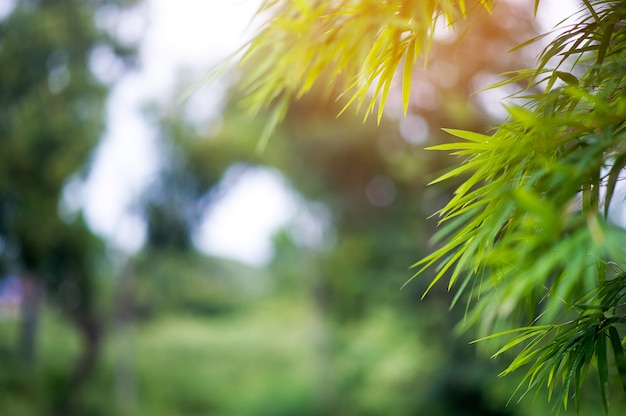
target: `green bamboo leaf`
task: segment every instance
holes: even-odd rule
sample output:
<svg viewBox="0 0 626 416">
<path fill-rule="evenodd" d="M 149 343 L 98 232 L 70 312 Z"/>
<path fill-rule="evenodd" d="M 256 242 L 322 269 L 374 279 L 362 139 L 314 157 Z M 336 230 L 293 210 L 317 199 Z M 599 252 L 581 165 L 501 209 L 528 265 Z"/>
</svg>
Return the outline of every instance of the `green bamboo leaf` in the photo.
<svg viewBox="0 0 626 416">
<path fill-rule="evenodd" d="M 442 130 L 454 136 L 478 143 L 488 143 L 491 137 L 486 135 L 470 131 L 443 128 Z M 435 148 L 435 146 L 431 148 Z"/>
<path fill-rule="evenodd" d="M 599 96 L 593 94 L 584 89 L 578 88 L 571 86 L 567 86 L 563 89 L 572 97 L 575 98 L 579 98 L 595 105 L 597 110 L 598 109 L 605 113 L 611 113 L 614 111 L 607 104 L 603 98 Z"/>
<path fill-rule="evenodd" d="M 554 355 L 549 353 L 553 350 L 547 350 L 549 346 L 544 348 L 528 350 L 517 356 L 509 366 L 500 374 L 505 375 L 511 373 L 535 359 L 535 361 L 530 368 L 520 383 L 520 386 L 528 382 L 527 392 L 522 395 L 521 400 L 526 393 L 531 390 L 540 386 L 550 373 L 553 367 L 557 368 L 561 360 L 560 356 L 550 359 Z"/>
<path fill-rule="evenodd" d="M 597 340 L 596 345 L 596 363 L 597 367 L 600 386 L 601 394 L 602 401 L 605 413 L 608 415 L 608 390 L 607 392 L 608 384 L 608 365 L 606 347 L 606 337 L 604 333 L 600 333 Z"/>
<path fill-rule="evenodd" d="M 555 71 L 556 76 L 563 81 L 568 84 L 573 86 L 577 86 L 579 85 L 579 81 L 577 77 L 570 73 L 561 71 Z"/>
<path fill-rule="evenodd" d="M 614 21 L 607 23 L 598 49 L 596 64 L 601 65 L 604 60 L 612 38 L 614 33 L 615 23 Z"/>
<path fill-rule="evenodd" d="M 540 333 L 545 331 L 530 331 L 525 334 L 519 335 L 499 349 L 498 351 L 491 356 L 491 358 L 495 358 L 508 350 L 532 337 L 537 337 Z"/>
<path fill-rule="evenodd" d="M 462 226 L 466 225 L 468 221 L 472 219 L 474 213 L 470 211 L 474 208 L 470 206 L 466 210 L 465 212 L 459 214 L 458 217 L 453 218 L 444 225 L 438 228 L 436 232 L 431 239 L 431 243 L 436 244 L 445 240 L 453 238 L 453 233 L 457 233 L 462 230 Z M 439 224 L 441 225 L 443 221 L 440 221 Z"/>
<path fill-rule="evenodd" d="M 602 20 L 598 15 L 596 12 L 595 7 L 589 3 L 589 0 L 583 0 L 583 2 L 587 8 L 590 13 L 598 24 L 600 25 L 602 24 Z"/>
<path fill-rule="evenodd" d="M 609 173 L 604 201 L 604 215 L 607 219 L 610 206 L 610 204 L 614 194 L 616 184 L 620 173 L 626 164 L 626 152 L 617 157 L 613 164 Z"/>
<path fill-rule="evenodd" d="M 521 123 L 525 126 L 531 126 L 536 125 L 538 121 L 536 115 L 531 111 L 520 106 L 512 105 L 505 105 L 504 107 L 511 116 L 513 120 Z"/>
<path fill-rule="evenodd" d="M 475 280 L 468 274 L 463 280 L 461 284 L 458 289 L 457 289 L 454 297 L 450 304 L 450 308 L 448 309 L 452 310 L 460 299 L 463 294 L 467 288 L 470 282 Z M 471 293 L 470 295 L 470 300 L 468 300 L 466 307 L 469 308 L 469 306 L 471 298 Z M 466 316 L 467 314 L 467 309 L 466 311 Z"/>
<path fill-rule="evenodd" d="M 469 343 L 472 344 L 482 342 L 507 335 L 514 334 L 522 332 L 531 331 L 544 331 L 549 329 L 553 329 L 556 327 L 553 325 L 532 325 L 534 326 L 529 326 L 512 329 L 503 331 L 488 335 L 472 341 Z"/>
<path fill-rule="evenodd" d="M 598 326 L 597 324 L 593 324 L 588 329 L 584 344 L 581 351 L 578 351 L 581 356 L 580 362 L 577 366 L 575 384 L 575 401 L 577 412 L 578 414 L 580 410 L 580 402 L 582 394 L 583 383 L 587 375 L 590 364 L 591 365 L 595 351 L 595 343 Z"/>
<path fill-rule="evenodd" d="M 626 393 L 626 359 L 619 335 L 617 330 L 614 326 L 610 326 L 608 332 L 609 330 L 609 337 L 611 342 L 611 346 L 614 356 L 616 363 L 616 365 L 622 386 Z"/>
<path fill-rule="evenodd" d="M 428 183 L 428 185 L 432 185 L 446 180 L 452 178 L 460 176 L 468 171 L 474 170 L 482 164 L 482 161 L 478 160 L 473 161 L 465 163 L 459 166 L 440 176 L 434 180 Z M 432 146 L 426 149 L 429 150 L 434 148 Z"/>
<path fill-rule="evenodd" d="M 554 225 L 556 222 L 556 217 L 555 210 L 547 201 L 543 200 L 531 191 L 523 188 L 518 188 L 512 191 L 512 194 L 520 206 L 521 208 L 539 217 L 544 225 Z"/>
<path fill-rule="evenodd" d="M 470 149 L 487 150 L 491 147 L 487 144 L 481 143 L 455 142 L 457 143 L 448 143 L 437 145 L 432 146 L 427 149 L 430 150 L 437 150 L 441 151 L 444 150 L 463 150 Z"/>
<path fill-rule="evenodd" d="M 524 48 L 532 44 L 536 43 L 542 39 L 554 33 L 556 31 L 549 31 L 549 32 L 541 34 L 521 43 L 517 45 L 508 51 L 508 53 L 511 53 Z M 535 71 L 529 70 L 530 73 L 534 72 Z"/>
<path fill-rule="evenodd" d="M 454 265 L 459 258 L 464 252 L 463 250 L 459 250 L 451 256 L 449 260 L 446 261 L 441 269 L 432 280 L 422 296 L 422 300 L 437 282 L 442 278 L 448 269 Z"/>
<path fill-rule="evenodd" d="M 286 93 L 280 100 L 270 114 L 270 116 L 259 138 L 259 141 L 257 147 L 257 152 L 262 152 L 266 147 L 270 137 L 271 137 L 279 123 L 283 120 L 286 114 L 288 108 L 289 102 L 289 97 Z"/>
</svg>

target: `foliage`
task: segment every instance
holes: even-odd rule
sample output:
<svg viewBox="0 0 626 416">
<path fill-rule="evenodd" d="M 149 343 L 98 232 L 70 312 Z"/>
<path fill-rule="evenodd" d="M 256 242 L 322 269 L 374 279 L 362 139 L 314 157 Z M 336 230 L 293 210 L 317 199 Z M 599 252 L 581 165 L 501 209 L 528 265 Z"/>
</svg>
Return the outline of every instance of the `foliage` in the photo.
<svg viewBox="0 0 626 416">
<path fill-rule="evenodd" d="M 2 274 L 17 275 L 28 289 L 23 289 L 21 324 L 18 349 L 22 360 L 32 365 L 20 370 L 36 372 L 38 368 L 34 363 L 38 326 L 38 316 L 44 296 L 58 306 L 80 335 L 83 349 L 72 370 L 57 376 L 53 385 L 56 390 L 54 402 L 46 412 L 63 411 L 76 388 L 89 378 L 95 368 L 102 331 L 98 308 L 97 277 L 101 275 L 106 254 L 103 242 L 90 231 L 80 215 L 64 204 L 64 190 L 68 195 L 78 188 L 90 162 L 90 158 L 104 130 L 105 99 L 113 77 L 107 80 L 97 78 L 90 64 L 98 65 L 96 57 L 103 53 L 122 66 L 132 54 L 133 48 L 119 42 L 95 23 L 95 13 L 105 8 L 110 14 L 133 0 L 107 0 L 89 1 L 62 0 L 53 2 L 22 1 L 8 2 L 3 9 L 5 13 L 0 20 L 0 267 Z"/>
<path fill-rule="evenodd" d="M 468 290 L 470 301 L 478 302 L 470 313 L 470 321 L 482 323 L 484 329 L 499 321 L 526 322 L 532 326 L 519 329 L 519 334 L 502 349 L 506 350 L 525 341 L 529 341 L 505 373 L 533 361 L 526 378 L 530 389 L 546 384 L 550 392 L 561 387 L 560 399 L 566 407 L 571 390 L 578 401 L 586 371 L 592 361 L 597 365 L 605 408 L 608 412 L 607 382 L 608 378 L 607 344 L 609 340 L 620 379 L 626 377 L 619 329 L 625 323 L 619 307 L 622 295 L 621 278 L 625 264 L 624 230 L 612 221 L 609 215 L 620 173 L 625 166 L 624 129 L 626 103 L 622 94 L 624 87 L 625 32 L 622 24 L 626 16 L 621 2 L 598 1 L 586 4 L 588 13 L 549 44 L 540 57 L 536 69 L 522 72 L 512 78 L 528 80 L 528 88 L 543 87 L 540 93 L 519 92 L 519 97 L 528 100 L 527 104 L 506 106 L 510 117 L 489 136 L 470 132 L 448 130 L 465 141 L 432 147 L 439 150 L 453 150 L 466 158 L 460 166 L 436 180 L 469 175 L 440 214 L 444 226 L 437 235 L 443 246 L 415 265 L 423 267 L 440 264 L 434 284 L 451 269 L 449 287 L 459 284 L 458 295 Z M 522 310 L 525 316 L 514 316 Z M 564 69 L 569 63 L 571 72 Z"/>
<path fill-rule="evenodd" d="M 493 0 L 465 1 L 450 1 L 394 0 L 383 2 L 363 0 L 321 1 L 289 1 L 265 0 L 258 13 L 267 13 L 271 16 L 248 46 L 242 60 L 243 64 L 253 63 L 254 69 L 247 73 L 241 83 L 241 88 L 249 94 L 247 105 L 253 114 L 272 104 L 275 108 L 260 141 L 265 140 L 285 115 L 292 96 L 300 97 L 309 92 L 319 79 L 323 77 L 323 86 L 319 87 L 327 94 L 335 93 L 337 87 L 349 98 L 343 110 L 355 102 L 360 109 L 367 102 L 366 116 L 373 111 L 378 97 L 380 101 L 377 117 L 380 121 L 396 70 L 402 67 L 402 101 L 405 115 L 408 108 L 413 67 L 421 55 L 427 55 L 437 21 L 442 18 L 449 25 L 466 16 L 471 10 L 478 7 L 491 10 Z M 371 88 L 376 89 L 372 97 L 368 93 Z"/>
<path fill-rule="evenodd" d="M 267 284 L 267 279 L 259 270 L 246 268 L 242 265 L 222 259 L 207 258 L 191 250 L 185 252 L 160 250 L 156 253 L 151 249 L 133 259 L 135 272 L 132 299 L 135 319 L 149 318 L 154 319 L 160 315 L 185 314 L 215 316 L 236 311 L 242 307 L 245 301 L 253 299 L 256 294 L 252 288 Z"/>
<path fill-rule="evenodd" d="M 95 27 L 94 14 L 98 9 L 130 1 L 102 0 L 87 3 L 67 0 L 51 3 L 17 2 L 9 15 L 0 21 L 0 92 L 0 240 L 2 244 L 0 263 L 12 273 L 24 272 L 56 288 L 65 277 L 63 268 L 77 269 L 74 274 L 90 274 L 92 263 L 89 258 L 102 251 L 79 217 L 61 209 L 63 190 L 71 182 L 79 183 L 89 164 L 91 153 L 97 145 L 104 128 L 104 103 L 109 87 L 95 77 L 88 64 L 96 48 L 109 50 L 113 58 L 123 59 L 132 55 L 132 48 L 118 44 L 109 34 Z M 84 275 L 80 279 L 91 279 Z"/>
<path fill-rule="evenodd" d="M 623 325 L 622 300 L 626 233 L 609 215 L 617 197 L 616 188 L 626 161 L 624 141 L 626 52 L 626 12 L 621 1 L 585 0 L 577 22 L 562 26 L 562 32 L 549 42 L 533 69 L 511 72 L 501 85 L 525 83 L 525 88 L 515 96 L 518 103 L 505 106 L 509 117 L 488 135 L 463 130 L 446 130 L 463 141 L 438 145 L 431 149 L 450 151 L 462 158 L 459 165 L 433 182 L 462 178 L 462 183 L 446 206 L 439 211 L 441 227 L 435 238 L 440 247 L 415 265 L 419 274 L 435 266 L 437 273 L 430 287 L 447 276 L 449 288 L 458 287 L 454 303 L 463 296 L 467 301 L 468 320 L 487 332 L 522 324 L 522 328 L 497 335 L 517 335 L 494 355 L 525 345 L 504 374 L 531 363 L 526 379 L 529 391 L 547 384 L 550 395 L 559 388 L 561 401 L 566 407 L 570 392 L 579 400 L 584 377 L 592 362 L 598 370 L 601 394 L 608 412 L 609 365 L 616 368 L 620 378 L 626 378 L 626 369 L 619 331 Z M 368 103 L 366 117 L 379 99 L 379 121 L 395 76 L 404 62 L 401 92 L 402 107 L 406 115 L 409 101 L 411 69 L 421 51 L 427 51 L 439 17 L 453 27 L 475 7 L 491 8 L 491 2 L 475 2 L 471 8 L 463 2 L 351 1 L 284 2 L 267 0 L 260 11 L 273 13 L 242 59 L 244 64 L 253 60 L 256 68 L 243 78 L 242 85 L 252 112 L 271 105 L 275 110 L 268 123 L 270 131 L 283 116 L 292 96 L 299 97 L 308 92 L 317 79 L 323 79 L 328 95 L 336 88 L 348 95 L 347 105 Z M 520 47 L 544 39 L 540 35 Z M 607 354 L 610 345 L 614 362 Z"/>
</svg>

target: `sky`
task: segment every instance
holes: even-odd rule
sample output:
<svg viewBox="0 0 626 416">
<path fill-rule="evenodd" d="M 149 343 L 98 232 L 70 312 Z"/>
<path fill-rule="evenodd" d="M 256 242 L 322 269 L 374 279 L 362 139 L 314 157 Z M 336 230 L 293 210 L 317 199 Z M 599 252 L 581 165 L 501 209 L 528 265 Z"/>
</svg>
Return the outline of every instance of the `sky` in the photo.
<svg viewBox="0 0 626 416">
<path fill-rule="evenodd" d="M 83 206 L 88 223 L 95 231 L 104 236 L 116 247 L 131 252 L 141 247 L 145 237 L 145 228 L 139 215 L 133 212 L 133 202 L 158 169 L 158 155 L 153 145 L 157 132 L 139 113 L 147 102 L 177 102 L 182 90 L 203 77 L 209 70 L 239 48 L 252 35 L 254 26 L 249 23 L 261 0 L 147 0 L 137 11 L 126 16 L 120 16 L 112 9 L 97 15 L 97 23 L 128 40 L 140 39 L 139 70 L 124 76 L 116 84 L 108 103 L 107 130 L 86 186 L 69 186 L 65 201 L 70 208 Z M 278 172 L 266 169 L 256 168 L 246 172 L 220 203 L 211 210 L 195 239 L 199 248 L 208 253 L 232 258 L 253 265 L 263 265 L 272 255 L 270 237 L 279 227 L 295 219 L 311 224 L 311 218 L 305 218 L 303 204 L 292 192 Z M 192 115 L 199 120 L 217 116 L 224 85 L 217 82 L 191 95 Z M 545 21 L 544 25 L 550 27 L 575 10 L 575 2 L 566 0 L 544 1 L 539 14 Z M 116 63 L 108 58 L 105 50 L 93 56 L 93 70 L 105 80 L 116 73 Z M 181 68 L 187 70 L 192 76 L 180 77 Z"/>
</svg>

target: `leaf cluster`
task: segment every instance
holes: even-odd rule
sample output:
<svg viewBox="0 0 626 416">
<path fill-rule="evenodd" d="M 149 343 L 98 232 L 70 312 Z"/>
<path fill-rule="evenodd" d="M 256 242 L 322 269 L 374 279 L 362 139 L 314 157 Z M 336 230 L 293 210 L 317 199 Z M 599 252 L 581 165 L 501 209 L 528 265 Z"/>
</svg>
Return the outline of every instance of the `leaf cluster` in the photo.
<svg viewBox="0 0 626 416">
<path fill-rule="evenodd" d="M 263 142 L 286 114 L 288 104 L 293 97 L 300 98 L 322 79 L 325 84 L 320 87 L 330 95 L 338 89 L 345 100 L 345 109 L 355 103 L 358 109 L 366 106 L 365 117 L 373 112 L 376 102 L 380 101 L 377 115 L 379 122 L 396 72 L 402 72 L 402 101 L 405 114 L 407 110 L 411 87 L 412 70 L 420 56 L 427 56 L 436 24 L 440 19 L 452 26 L 457 21 L 466 17 L 473 8 L 491 9 L 493 0 L 434 0 L 430 1 L 416 0 L 343 0 L 329 1 L 299 0 L 293 1 L 265 0 L 258 14 L 270 13 L 271 17 L 261 28 L 259 33 L 248 45 L 240 62 L 251 67 L 245 74 L 239 85 L 248 97 L 244 104 L 254 115 L 263 108 L 273 106 L 275 110 L 268 122 Z"/>
<path fill-rule="evenodd" d="M 557 403 L 562 403 L 567 408 L 569 397 L 568 393 L 572 392 L 578 410 L 584 380 L 589 368 L 592 363 L 597 370 L 604 409 L 608 413 L 609 358 L 607 354 L 607 347 L 612 352 L 622 386 L 626 391 L 626 359 L 617 327 L 626 323 L 624 311 L 626 291 L 626 274 L 622 272 L 609 281 L 602 283 L 586 297 L 573 305 L 579 315 L 574 319 L 563 323 L 544 325 L 535 325 L 514 329 L 485 337 L 475 342 L 516 334 L 513 338 L 491 356 L 495 358 L 521 344 L 526 343 L 512 362 L 500 375 L 506 375 L 530 363 L 530 367 L 517 390 L 527 388 L 520 398 L 534 389 L 538 392 L 540 387 L 544 386 L 548 388 L 548 398 L 552 397 L 555 390 L 560 390 Z"/>
<path fill-rule="evenodd" d="M 429 267 L 438 267 L 432 285 L 449 275 L 449 287 L 458 286 L 455 301 L 465 294 L 468 300 L 468 319 L 470 323 L 480 323 L 483 330 L 509 325 L 530 324 L 516 330 L 517 336 L 495 355 L 522 343 L 526 345 L 505 373 L 532 362 L 525 379 L 530 389 L 547 385 L 551 396 L 560 379 L 561 399 L 567 406 L 567 391 L 574 385 L 577 399 L 589 364 L 595 361 L 600 373 L 603 399 L 608 410 L 607 390 L 606 338 L 610 340 L 619 370 L 624 356 L 618 329 L 625 322 L 620 315 L 607 315 L 606 311 L 617 306 L 603 304 L 609 294 L 621 294 L 622 270 L 626 260 L 624 229 L 610 221 L 609 211 L 621 173 L 626 165 L 625 127 L 626 117 L 626 29 L 626 12 L 621 1 L 586 1 L 581 20 L 565 27 L 565 31 L 549 44 L 539 57 L 537 67 L 511 75 L 506 82 L 526 82 L 529 87 L 516 95 L 523 104 L 505 106 L 510 117 L 489 135 L 457 130 L 446 130 L 463 141 L 434 146 L 436 150 L 451 151 L 464 159 L 456 168 L 437 179 L 434 183 L 457 177 L 465 178 L 453 197 L 439 213 L 441 227 L 436 237 L 441 247 L 415 265 L 419 274 Z M 586 307 L 576 315 L 580 300 L 592 298 L 599 312 L 591 315 Z M 613 264 L 618 272 L 607 269 L 607 264 Z"/>
</svg>

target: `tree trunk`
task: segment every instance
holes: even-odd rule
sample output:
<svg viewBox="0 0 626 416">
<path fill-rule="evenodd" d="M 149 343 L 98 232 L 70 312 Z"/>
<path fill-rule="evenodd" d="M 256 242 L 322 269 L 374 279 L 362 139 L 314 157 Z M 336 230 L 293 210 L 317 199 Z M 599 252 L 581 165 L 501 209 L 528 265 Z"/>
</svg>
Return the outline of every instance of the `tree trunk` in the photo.
<svg viewBox="0 0 626 416">
<path fill-rule="evenodd" d="M 42 292 L 41 285 L 34 279 L 22 273 L 20 280 L 22 290 L 20 326 L 18 350 L 19 356 L 23 364 L 30 367 L 34 365 L 36 354 L 36 344 L 40 307 Z"/>
<path fill-rule="evenodd" d="M 118 279 L 116 298 L 115 323 L 116 359 L 116 367 L 115 388 L 117 400 L 120 407 L 123 411 L 130 413 L 135 413 L 137 406 L 137 393 L 135 363 L 134 352 L 134 333 L 133 322 L 134 300 L 133 266 L 132 261 L 125 259 L 123 266 L 121 266 Z"/>
<path fill-rule="evenodd" d="M 74 318 L 74 322 L 82 338 L 83 346 L 82 353 L 75 366 L 71 381 L 72 386 L 77 387 L 86 382 L 91 376 L 96 366 L 100 351 L 101 331 L 101 326 L 99 320 L 93 310 L 81 310 Z"/>
<path fill-rule="evenodd" d="M 315 314 L 314 334 L 316 355 L 317 383 L 316 390 L 318 405 L 321 411 L 326 414 L 335 413 L 337 401 L 336 390 L 336 383 L 334 367 L 334 357 L 332 345 L 333 341 L 332 325 L 330 323 L 330 318 L 328 296 L 328 288 L 326 283 L 317 266 L 318 258 L 313 254 L 311 254 L 309 270 L 311 270 L 313 279 L 312 296 Z"/>
<path fill-rule="evenodd" d="M 78 392 L 91 377 L 95 369 L 99 355 L 101 338 L 101 325 L 94 311 L 89 308 L 79 308 L 67 316 L 75 326 L 82 340 L 82 349 L 81 354 L 77 360 L 72 371 L 67 380 L 57 393 L 51 414 L 61 416 L 78 413 L 75 407 L 77 404 L 76 399 L 79 395 Z"/>
</svg>

